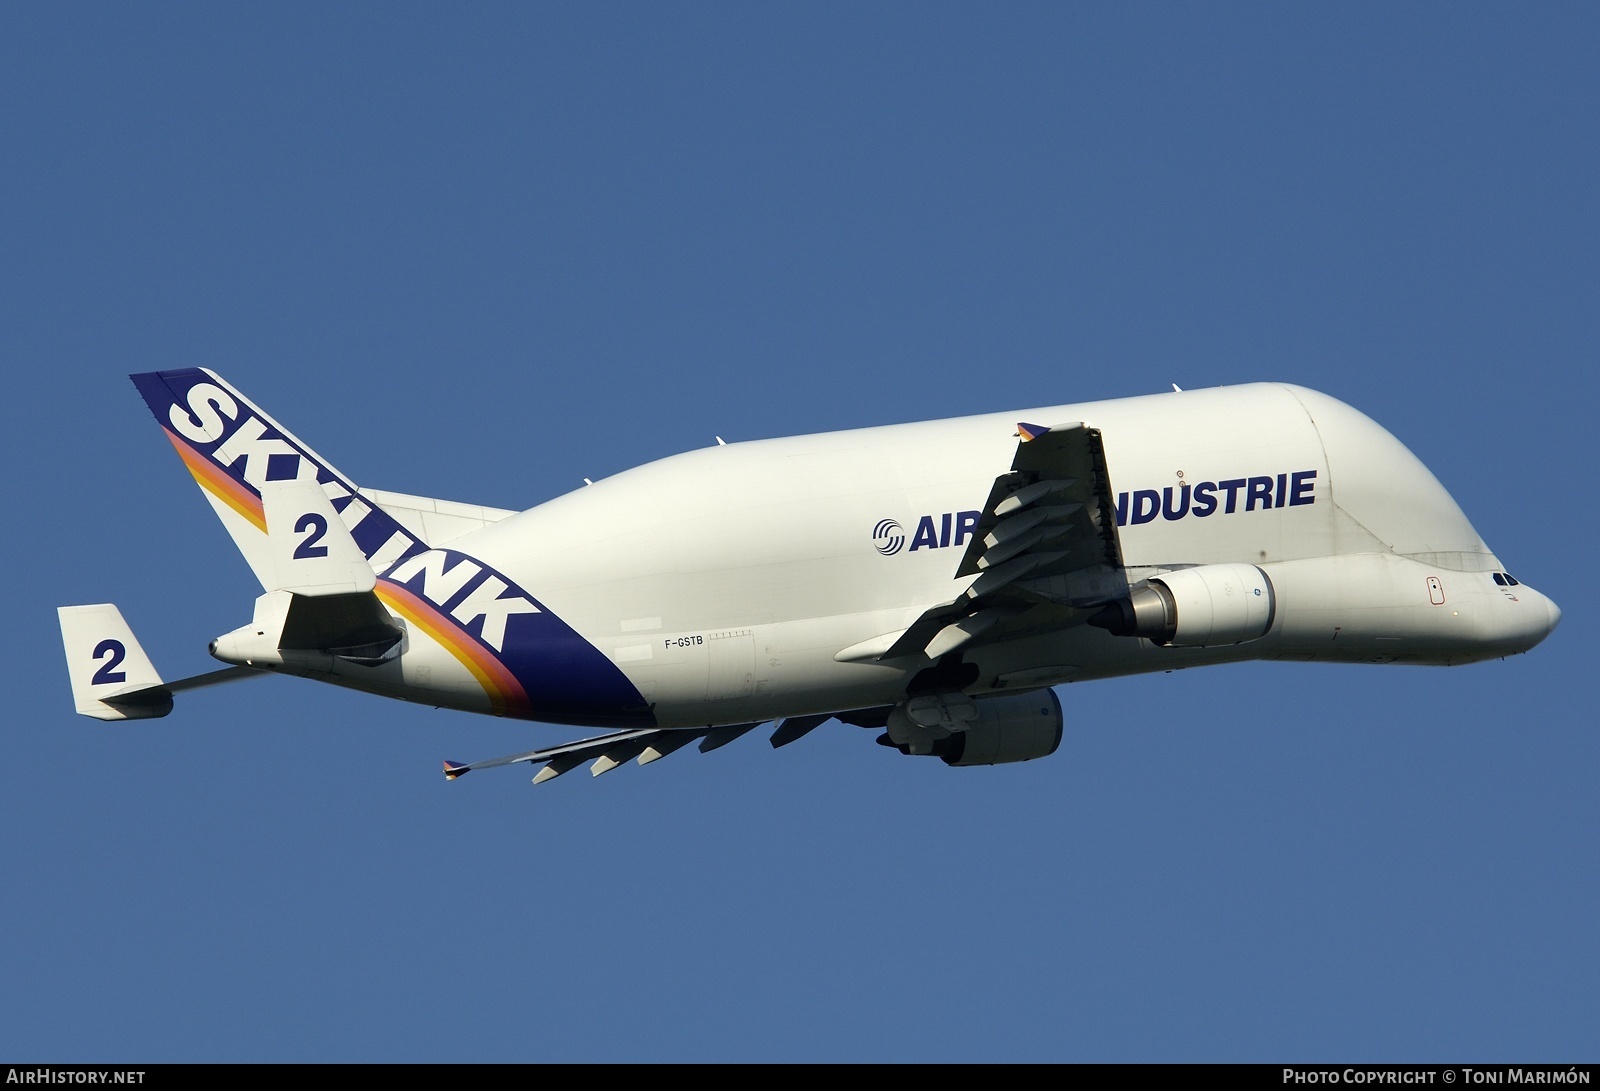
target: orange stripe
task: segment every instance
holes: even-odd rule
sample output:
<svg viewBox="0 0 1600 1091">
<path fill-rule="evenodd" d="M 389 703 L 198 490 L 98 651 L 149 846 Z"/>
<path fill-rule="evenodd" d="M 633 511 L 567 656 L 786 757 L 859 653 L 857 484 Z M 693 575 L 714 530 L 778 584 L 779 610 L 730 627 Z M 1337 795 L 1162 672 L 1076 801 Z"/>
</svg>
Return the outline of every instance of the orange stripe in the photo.
<svg viewBox="0 0 1600 1091">
<path fill-rule="evenodd" d="M 194 478 L 200 486 L 254 525 L 264 534 L 267 530 L 263 507 L 259 497 L 233 479 L 227 472 L 168 430 L 163 429 Z"/>
<path fill-rule="evenodd" d="M 479 647 L 472 638 L 449 622 L 430 605 L 405 588 L 388 581 L 379 581 L 375 591 L 383 601 L 425 632 L 458 659 L 482 686 L 496 712 L 502 714 L 527 712 L 532 707 L 521 684 L 500 661 Z"/>
</svg>

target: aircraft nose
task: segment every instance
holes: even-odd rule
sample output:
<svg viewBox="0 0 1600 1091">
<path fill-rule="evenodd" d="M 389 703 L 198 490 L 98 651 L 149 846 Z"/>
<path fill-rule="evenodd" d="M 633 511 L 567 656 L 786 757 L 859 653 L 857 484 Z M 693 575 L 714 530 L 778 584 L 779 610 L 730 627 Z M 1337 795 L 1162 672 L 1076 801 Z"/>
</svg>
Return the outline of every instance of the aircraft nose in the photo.
<svg viewBox="0 0 1600 1091">
<path fill-rule="evenodd" d="M 1511 587 L 1494 613 L 1496 620 L 1491 623 L 1494 633 L 1493 643 L 1505 653 L 1518 653 L 1527 652 L 1547 638 L 1560 621 L 1561 611 L 1549 597 L 1526 584 L 1518 584 Z"/>
<path fill-rule="evenodd" d="M 1519 650 L 1526 651 L 1546 639 L 1559 623 L 1562 612 L 1549 597 L 1524 584 L 1516 589 L 1522 602 L 1535 609 L 1531 611 L 1518 611 L 1521 619 L 1514 627 L 1517 631 L 1515 638 L 1523 647 Z"/>
</svg>

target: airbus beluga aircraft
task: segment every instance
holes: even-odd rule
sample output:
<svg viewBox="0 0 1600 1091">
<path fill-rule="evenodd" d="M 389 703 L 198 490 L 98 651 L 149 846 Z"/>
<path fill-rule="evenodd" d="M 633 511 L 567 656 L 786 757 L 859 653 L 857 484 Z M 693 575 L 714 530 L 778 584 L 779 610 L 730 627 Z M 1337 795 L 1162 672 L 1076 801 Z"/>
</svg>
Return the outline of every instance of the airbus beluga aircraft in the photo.
<svg viewBox="0 0 1600 1091">
<path fill-rule="evenodd" d="M 77 712 L 108 721 L 167 715 L 177 692 L 269 673 L 294 675 L 433 706 L 608 730 L 573 742 L 472 764 L 444 763 L 448 778 L 488 766 L 541 763 L 535 784 L 589 761 L 595 775 L 633 759 L 644 765 L 696 741 L 704 752 L 774 720 L 777 747 L 832 719 L 881 731 L 880 744 L 957 766 L 1019 762 L 1053 754 L 1064 731 L 1056 684 L 1252 659 L 1455 665 L 1528 651 L 1555 628 L 1561 613 L 1549 599 L 1511 577 L 1434 476 L 1384 428 L 1334 398 L 1296 386 L 1255 384 L 707 447 L 650 463 L 520 512 L 361 488 L 213 372 L 191 369 L 134 375 L 133 381 L 263 587 L 250 621 L 209 644 L 225 670 L 164 682 L 113 604 L 65 607 L 58 611 Z"/>
</svg>

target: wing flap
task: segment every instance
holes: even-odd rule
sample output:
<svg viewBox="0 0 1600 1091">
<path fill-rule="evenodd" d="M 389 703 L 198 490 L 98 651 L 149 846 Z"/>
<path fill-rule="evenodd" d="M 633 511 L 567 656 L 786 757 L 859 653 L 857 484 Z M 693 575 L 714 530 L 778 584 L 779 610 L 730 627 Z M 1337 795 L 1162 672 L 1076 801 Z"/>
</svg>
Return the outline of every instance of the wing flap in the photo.
<svg viewBox="0 0 1600 1091">
<path fill-rule="evenodd" d="M 1061 624 L 1071 609 L 1114 598 L 1122 582 L 1123 561 L 1117 531 L 1115 504 L 1100 431 L 1080 421 L 1047 427 L 1023 422 L 1017 426 L 1018 443 L 1011 469 L 996 478 L 954 578 L 977 576 L 956 599 L 930 607 L 905 630 L 864 641 L 836 653 L 837 661 L 873 663 L 912 655 L 932 659 L 1004 635 L 1010 628 L 1031 623 L 1013 619 L 1047 603 L 1050 624 Z"/>
<path fill-rule="evenodd" d="M 770 739 L 770 744 L 775 748 L 782 747 L 796 741 L 830 719 L 832 713 L 787 718 L 776 729 Z"/>
<path fill-rule="evenodd" d="M 1037 575 L 1046 576 L 1101 565 L 1116 569 L 1123 567 L 1116 527 L 1115 506 L 1100 431 L 1079 421 L 1047 428 L 1024 424 L 1018 426 L 1019 444 L 1010 472 L 997 477 L 956 576 L 972 575 L 1033 549 L 1057 553 Z M 1019 550 L 1012 545 L 1020 534 L 1038 529 L 1039 535 Z"/>
</svg>

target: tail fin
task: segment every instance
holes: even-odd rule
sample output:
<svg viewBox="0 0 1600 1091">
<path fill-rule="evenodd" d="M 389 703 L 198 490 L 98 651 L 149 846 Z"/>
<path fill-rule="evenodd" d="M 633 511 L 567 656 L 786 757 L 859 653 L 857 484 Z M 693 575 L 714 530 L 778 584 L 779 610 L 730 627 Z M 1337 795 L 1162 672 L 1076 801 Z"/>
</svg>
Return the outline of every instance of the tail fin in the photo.
<svg viewBox="0 0 1600 1091">
<path fill-rule="evenodd" d="M 307 646 L 369 665 L 390 660 L 402 631 L 435 643 L 481 685 L 495 714 L 529 716 L 534 692 L 548 709 L 622 708 L 618 723 L 654 723 L 649 707 L 623 672 L 507 575 L 463 552 L 426 542 L 431 514 L 448 530 L 494 522 L 508 513 L 401 496 L 395 507 L 415 517 L 420 530 L 409 529 L 374 498 L 358 494 L 355 484 L 212 371 L 188 369 L 135 375 L 133 381 L 266 591 L 263 620 L 278 621 L 277 605 L 295 606 L 295 616 L 282 612 L 283 627 L 299 626 L 299 614 L 307 611 L 309 633 L 283 633 L 265 651 L 294 651 Z M 355 550 L 307 491 L 286 490 L 281 511 L 275 499 L 264 504 L 262 492 L 278 481 L 319 486 Z M 243 636 L 267 637 L 267 626 L 253 626 L 230 648 L 218 641 L 218 658 L 249 666 L 257 645 Z M 278 534 L 267 534 L 277 510 Z M 347 626 L 330 637 L 335 622 Z"/>
<path fill-rule="evenodd" d="M 100 604 L 57 608 L 76 712 L 106 721 L 165 716 L 173 708 L 170 694 L 162 688 L 162 680 L 115 604 Z M 119 697 L 132 699 L 118 702 Z"/>
<path fill-rule="evenodd" d="M 132 375 L 133 382 L 265 590 L 277 587 L 280 563 L 267 535 L 268 520 L 261 495 L 268 482 L 295 481 L 318 483 L 345 524 L 352 530 L 364 556 L 371 558 L 378 569 L 421 544 L 385 511 L 356 496 L 357 487 L 328 462 L 215 373 L 202 368 Z"/>
</svg>

